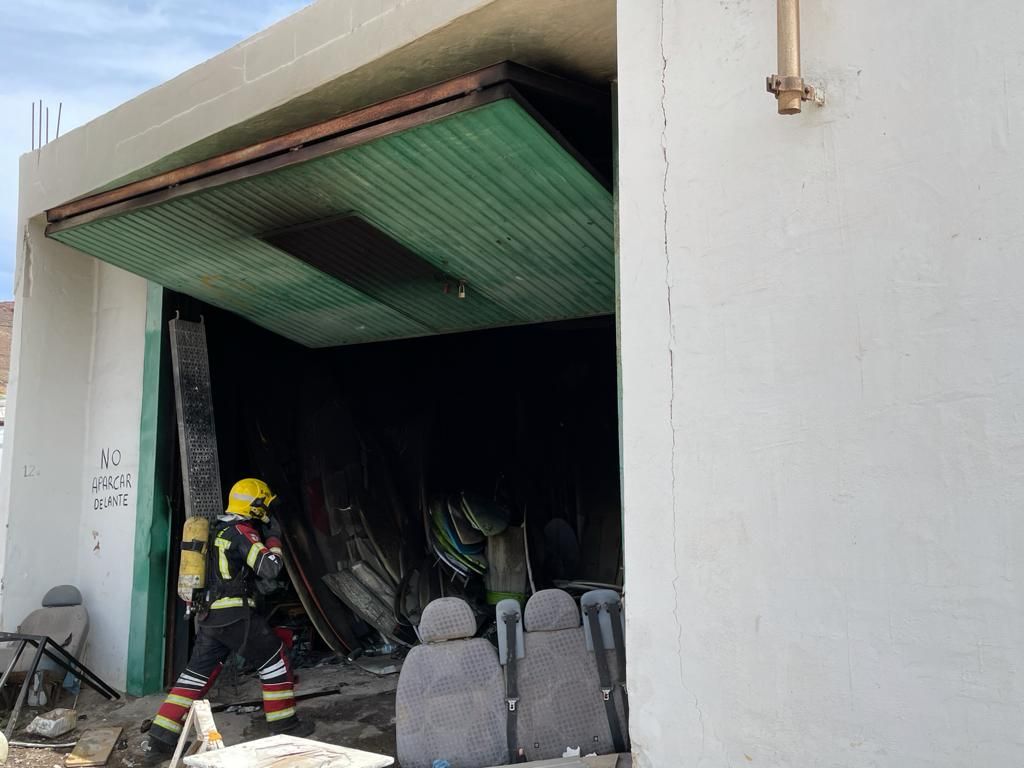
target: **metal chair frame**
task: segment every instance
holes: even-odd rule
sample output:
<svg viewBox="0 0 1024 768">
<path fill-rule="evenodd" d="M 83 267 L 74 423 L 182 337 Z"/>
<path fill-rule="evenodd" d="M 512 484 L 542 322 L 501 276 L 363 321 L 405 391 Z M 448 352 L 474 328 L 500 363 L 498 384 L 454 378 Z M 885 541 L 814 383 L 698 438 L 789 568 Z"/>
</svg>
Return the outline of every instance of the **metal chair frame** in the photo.
<svg viewBox="0 0 1024 768">
<path fill-rule="evenodd" d="M 0 643 L 13 642 L 19 643 L 17 649 L 7 668 L 0 679 L 0 691 L 2 691 L 28 644 L 36 649 L 19 692 L 4 733 L 8 740 L 12 736 L 29 691 L 33 679 L 44 656 L 92 687 L 109 700 L 121 698 L 118 693 L 75 657 L 47 636 L 0 632 Z"/>
</svg>

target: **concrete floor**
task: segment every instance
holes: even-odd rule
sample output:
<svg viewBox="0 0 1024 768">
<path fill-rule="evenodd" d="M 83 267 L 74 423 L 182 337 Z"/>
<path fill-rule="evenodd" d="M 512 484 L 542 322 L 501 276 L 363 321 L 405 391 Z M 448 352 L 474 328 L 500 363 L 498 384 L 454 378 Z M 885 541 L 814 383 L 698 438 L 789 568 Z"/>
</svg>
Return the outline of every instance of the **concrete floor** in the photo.
<svg viewBox="0 0 1024 768">
<path fill-rule="evenodd" d="M 398 675 L 378 676 L 355 665 L 343 664 L 298 670 L 297 694 L 328 691 L 333 693 L 297 703 L 299 717 L 317 722 L 317 730 L 311 738 L 326 742 L 393 756 L 395 752 L 394 701 Z M 109 702 L 93 691 L 84 688 L 76 709 L 79 714 L 79 732 L 91 727 L 123 726 L 124 749 L 115 750 L 108 764 L 112 768 L 135 768 L 143 763 L 142 743 L 146 738 L 139 730 L 142 722 L 153 716 L 163 699 L 163 694 Z M 215 720 L 228 745 L 268 735 L 261 709 L 254 712 L 224 712 L 215 714 Z M 250 677 L 237 680 L 237 686 L 229 679 L 219 680 L 209 697 L 213 705 L 259 699 L 261 694 L 258 679 Z M 70 750 L 12 748 L 6 765 L 22 768 L 49 768 L 63 765 L 63 758 Z M 20 726 L 25 727 L 37 712 L 23 714 Z M 18 731 L 13 740 L 37 740 L 29 735 Z M 66 696 L 54 706 L 71 706 L 71 700 Z M 76 732 L 57 740 L 64 742 L 75 741 Z"/>
</svg>

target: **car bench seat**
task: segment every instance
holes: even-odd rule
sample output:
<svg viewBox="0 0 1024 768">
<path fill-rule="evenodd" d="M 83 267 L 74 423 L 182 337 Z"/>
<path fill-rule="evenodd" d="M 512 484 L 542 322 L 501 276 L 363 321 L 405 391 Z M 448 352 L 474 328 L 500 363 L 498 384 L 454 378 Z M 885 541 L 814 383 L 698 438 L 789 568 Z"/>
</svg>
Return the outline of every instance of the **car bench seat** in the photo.
<svg viewBox="0 0 1024 768">
<path fill-rule="evenodd" d="M 475 638 L 477 623 L 471 608 L 462 600 L 449 597 L 432 601 L 424 609 L 418 630 L 421 643 L 410 651 L 401 669 L 396 696 L 396 727 L 398 759 L 403 768 L 431 768 L 434 759 L 443 759 L 461 768 L 506 764 L 507 760 L 504 684 L 496 650 L 487 640 Z"/>
<path fill-rule="evenodd" d="M 524 613 L 523 658 L 518 661 L 519 701 L 519 741 L 530 760 L 554 759 L 562 756 L 567 747 L 580 747 L 582 754 L 607 754 L 616 752 L 602 698 L 594 653 L 588 651 L 579 608 L 571 595 L 557 588 L 537 592 L 528 600 Z"/>
</svg>

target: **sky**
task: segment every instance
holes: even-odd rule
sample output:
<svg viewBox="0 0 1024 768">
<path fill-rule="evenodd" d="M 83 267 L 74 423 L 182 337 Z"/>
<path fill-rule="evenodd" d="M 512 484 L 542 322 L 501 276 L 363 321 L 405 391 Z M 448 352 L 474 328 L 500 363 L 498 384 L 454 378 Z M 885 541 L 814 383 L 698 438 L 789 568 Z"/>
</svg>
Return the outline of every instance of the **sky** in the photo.
<svg viewBox="0 0 1024 768">
<path fill-rule="evenodd" d="M 0 301 L 12 298 L 15 255 L 19 156 L 31 150 L 31 104 L 41 99 L 49 106 L 51 139 L 55 136 L 57 104 L 62 101 L 61 130 L 62 134 L 200 63 L 307 4 L 309 0 L 0 0 Z"/>
</svg>

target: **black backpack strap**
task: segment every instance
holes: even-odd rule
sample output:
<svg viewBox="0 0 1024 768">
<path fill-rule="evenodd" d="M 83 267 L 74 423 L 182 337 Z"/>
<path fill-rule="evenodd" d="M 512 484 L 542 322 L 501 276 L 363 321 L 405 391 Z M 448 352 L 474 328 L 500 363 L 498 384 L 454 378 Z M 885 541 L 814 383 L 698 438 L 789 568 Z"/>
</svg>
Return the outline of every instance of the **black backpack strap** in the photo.
<svg viewBox="0 0 1024 768">
<path fill-rule="evenodd" d="M 601 691 L 615 751 L 619 753 L 625 752 L 625 745 L 616 707 L 612 694 L 614 690 L 604 644 L 604 640 L 599 621 L 600 605 L 586 605 L 584 610 L 591 632 Z"/>
<path fill-rule="evenodd" d="M 237 536 L 241 535 L 233 531 L 234 523 L 218 522 L 216 528 L 211 527 L 206 552 L 206 584 L 200 612 L 207 610 L 217 600 L 223 597 L 235 597 L 241 592 L 245 602 L 251 596 L 252 586 L 249 582 L 249 569 L 242 567 L 229 579 L 224 579 L 220 571 L 221 548 L 215 544 L 218 539 L 228 542 L 229 546 L 224 551 L 224 556 L 227 557 L 227 551 L 236 546 Z"/>
</svg>

